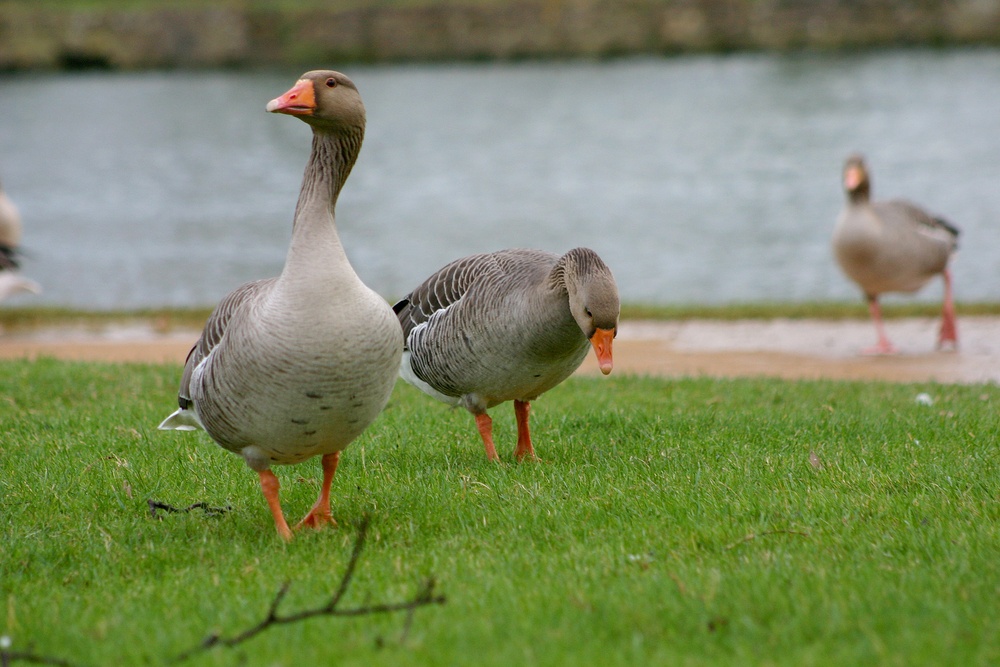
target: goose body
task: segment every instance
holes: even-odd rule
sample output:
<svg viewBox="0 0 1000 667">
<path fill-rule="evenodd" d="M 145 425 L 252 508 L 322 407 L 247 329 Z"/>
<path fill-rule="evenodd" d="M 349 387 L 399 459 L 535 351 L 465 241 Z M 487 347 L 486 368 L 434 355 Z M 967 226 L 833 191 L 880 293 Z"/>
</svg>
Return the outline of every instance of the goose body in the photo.
<svg viewBox="0 0 1000 667">
<path fill-rule="evenodd" d="M 933 216 L 914 204 L 903 200 L 870 201 L 870 175 L 862 157 L 854 154 L 845 163 L 843 179 L 847 200 L 833 231 L 832 246 L 838 263 L 846 275 L 860 287 L 866 298 L 877 332 L 877 344 L 867 352 L 887 354 L 897 351 L 885 333 L 878 297 L 885 292 L 911 293 L 919 290 L 934 276 L 941 275 L 945 285 L 942 314 L 942 323 L 938 345 L 957 344 L 957 336 L 949 262 L 957 246 L 958 229 L 941 218 Z"/>
<path fill-rule="evenodd" d="M 0 185 L 0 300 L 19 292 L 28 292 L 37 294 L 41 292 L 41 287 L 35 282 L 20 275 L 20 253 L 19 249 L 22 232 L 22 224 L 20 215 L 18 210 Z"/>
<path fill-rule="evenodd" d="M 436 272 L 394 306 L 406 340 L 401 376 L 424 392 L 448 404 L 464 407 L 474 415 L 489 459 L 497 459 L 488 409 L 507 401 L 514 401 L 518 424 L 517 458 L 535 457 L 528 426 L 529 403 L 567 378 L 577 369 L 591 348 L 595 350 L 602 371 L 606 374 L 612 370 L 612 342 L 618 325 L 619 297 L 612 273 L 594 251 L 579 247 L 562 256 L 537 250 L 513 249 L 470 256 L 454 261 Z"/>
<path fill-rule="evenodd" d="M 278 501 L 278 481 L 269 466 L 298 463 L 322 455 L 324 478 L 319 500 L 300 525 L 318 526 L 331 521 L 328 492 L 341 452 L 373 421 L 388 401 L 399 367 L 403 343 L 398 323 L 387 302 L 363 284 L 349 263 L 334 225 L 334 204 L 360 149 L 364 129 L 365 111 L 353 82 L 338 72 L 316 71 L 305 74 L 291 90 L 268 104 L 268 111 L 297 115 L 313 127 L 313 147 L 294 217 L 292 237 L 283 272 L 277 277 L 246 283 L 227 295 L 215 308 L 187 359 L 179 392 L 179 408 L 159 426 L 164 429 L 204 429 L 220 446 L 243 457 L 249 467 L 258 473 L 279 534 L 287 540 L 291 535 Z"/>
</svg>

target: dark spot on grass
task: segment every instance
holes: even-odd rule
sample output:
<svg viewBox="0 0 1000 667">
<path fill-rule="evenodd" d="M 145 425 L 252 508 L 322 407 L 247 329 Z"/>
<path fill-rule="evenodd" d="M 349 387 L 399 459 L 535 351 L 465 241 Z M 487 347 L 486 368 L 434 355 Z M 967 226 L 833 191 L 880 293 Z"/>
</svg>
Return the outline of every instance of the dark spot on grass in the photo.
<svg viewBox="0 0 1000 667">
<path fill-rule="evenodd" d="M 717 616 L 710 619 L 707 624 L 707 627 L 710 632 L 715 632 L 726 628 L 729 623 L 729 619 L 721 616 Z"/>
</svg>

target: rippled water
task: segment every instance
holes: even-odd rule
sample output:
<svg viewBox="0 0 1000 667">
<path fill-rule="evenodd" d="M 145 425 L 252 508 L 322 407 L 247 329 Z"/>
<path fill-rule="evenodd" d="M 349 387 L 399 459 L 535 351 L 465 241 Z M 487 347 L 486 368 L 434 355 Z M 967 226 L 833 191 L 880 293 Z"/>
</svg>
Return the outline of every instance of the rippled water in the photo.
<svg viewBox="0 0 1000 667">
<path fill-rule="evenodd" d="M 615 272 L 625 301 L 660 303 L 831 300 L 859 298 L 832 260 L 827 240 L 842 202 L 840 162 L 853 149 L 868 153 L 876 197 L 907 196 L 963 227 L 962 250 L 954 265 L 959 300 L 998 300 L 1000 268 L 996 229 L 1000 216 L 1000 50 L 884 52 L 854 56 L 746 55 L 588 62 L 367 67 L 345 67 L 362 92 L 369 114 L 365 146 L 338 205 L 338 224 L 353 265 L 366 282 L 389 299 L 398 298 L 438 266 L 465 254 L 519 245 L 561 251 L 583 244 L 598 250 Z M 265 102 L 288 89 L 300 72 L 98 73 L 0 76 L 0 179 L 25 218 L 26 274 L 44 284 L 45 294 L 15 301 L 99 309 L 212 304 L 244 280 L 277 274 L 283 264 L 291 218 L 310 143 L 309 127 L 293 118 L 265 113 Z M 924 300 L 940 298 L 938 284 L 921 293 Z"/>
</svg>

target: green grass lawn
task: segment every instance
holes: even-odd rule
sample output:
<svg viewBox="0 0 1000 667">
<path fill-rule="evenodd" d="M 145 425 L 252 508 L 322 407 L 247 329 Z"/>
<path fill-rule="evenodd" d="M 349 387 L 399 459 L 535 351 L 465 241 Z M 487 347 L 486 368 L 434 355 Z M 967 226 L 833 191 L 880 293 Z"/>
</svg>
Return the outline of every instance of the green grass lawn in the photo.
<svg viewBox="0 0 1000 667">
<path fill-rule="evenodd" d="M 162 665 L 216 633 L 230 637 L 260 622 L 285 581 L 290 585 L 278 613 L 291 613 L 325 604 L 340 584 L 364 515 L 372 521 L 342 608 L 409 600 L 432 577 L 446 602 L 405 613 L 317 618 L 270 628 L 242 645 L 198 651 L 184 665 L 983 665 L 1000 663 L 1000 451 L 997 445 L 1000 393 L 998 387 L 617 377 L 570 380 L 534 403 L 533 420 L 538 464 L 513 463 L 514 423 L 509 404 L 493 410 L 502 464 L 488 464 L 472 419 L 400 385 L 382 418 L 346 451 L 333 486 L 333 510 L 341 528 L 299 534 L 290 545 L 280 542 L 252 471 L 201 433 L 159 432 L 155 425 L 172 410 L 180 366 L 0 362 L 0 632 L 16 650 L 80 665 Z M 298 466 L 278 468 L 285 511 L 296 522 L 311 507 L 321 479 L 318 459 Z M 202 502 L 231 509 L 215 516 L 199 511 L 151 516 L 149 499 L 180 507 Z M 933 406 L 914 400 L 921 391 L 933 397 Z"/>
</svg>

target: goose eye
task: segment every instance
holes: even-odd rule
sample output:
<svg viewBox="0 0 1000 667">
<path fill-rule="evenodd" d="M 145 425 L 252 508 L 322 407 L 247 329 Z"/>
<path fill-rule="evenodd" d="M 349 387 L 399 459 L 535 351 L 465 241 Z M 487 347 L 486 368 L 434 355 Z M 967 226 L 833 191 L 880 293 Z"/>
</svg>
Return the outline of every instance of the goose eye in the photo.
<svg viewBox="0 0 1000 667">
<path fill-rule="evenodd" d="M 592 313 L 589 308 L 585 307 L 585 312 L 587 316 L 591 318 L 593 317 Z"/>
<path fill-rule="evenodd" d="M 337 81 L 333 78 L 328 78 L 325 83 L 327 87 L 332 88 L 336 87 L 337 83 Z"/>
</svg>

